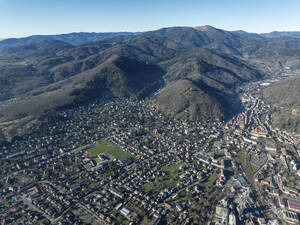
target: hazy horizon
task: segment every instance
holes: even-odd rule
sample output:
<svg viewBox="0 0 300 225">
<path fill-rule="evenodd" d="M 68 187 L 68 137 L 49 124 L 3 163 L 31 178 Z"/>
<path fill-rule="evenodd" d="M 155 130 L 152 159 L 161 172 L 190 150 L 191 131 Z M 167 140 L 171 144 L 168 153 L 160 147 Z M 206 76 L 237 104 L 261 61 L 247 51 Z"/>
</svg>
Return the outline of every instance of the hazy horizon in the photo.
<svg viewBox="0 0 300 225">
<path fill-rule="evenodd" d="M 98 31 L 100 32 L 94 31 L 78 31 L 59 33 L 48 33 L 40 34 L 42 33 L 31 34 L 24 36 L 18 36 L 4 37 L 0 37 L 0 41 L 3 40 L 13 38 L 24 38 L 37 35 L 43 36 L 50 35 L 58 35 L 74 33 L 109 33 L 128 32 L 132 32 L 134 33 L 151 31 L 160 29 L 165 28 L 169 28 L 167 27 L 158 27 L 160 28 L 150 30 L 138 31 Z M 260 32 L 256 34 L 261 34 L 275 32 L 300 32 L 300 28 L 299 30 L 275 30 L 267 32 Z M 227 30 L 228 31 L 244 31 L 250 33 L 257 33 L 255 32 L 251 32 L 244 30 L 239 30 L 235 29 L 237 30 Z M 199 27 L 197 26 L 181 26 L 184 27 Z M 219 27 L 215 27 L 215 28 L 225 30 L 227 29 L 224 29 Z M 201 26 L 207 26 L 205 25 L 198 25 Z M 177 26 L 172 26 L 175 27 Z"/>
</svg>

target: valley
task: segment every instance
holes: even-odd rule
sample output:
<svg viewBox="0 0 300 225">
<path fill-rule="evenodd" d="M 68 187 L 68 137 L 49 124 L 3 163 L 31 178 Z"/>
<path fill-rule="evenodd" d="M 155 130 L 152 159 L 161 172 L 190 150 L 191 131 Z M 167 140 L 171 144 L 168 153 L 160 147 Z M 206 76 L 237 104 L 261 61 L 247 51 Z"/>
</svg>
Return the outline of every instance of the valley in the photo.
<svg viewBox="0 0 300 225">
<path fill-rule="evenodd" d="M 186 220 L 195 224 L 226 220 L 228 216 L 233 217 L 240 225 L 249 220 L 293 221 L 293 208 L 287 202 L 298 201 L 292 190 L 297 189 L 297 172 L 290 162 L 297 162 L 299 155 L 299 136 L 285 132 L 273 127 L 270 112 L 270 106 L 263 102 L 257 91 L 266 81 L 250 82 L 241 87 L 241 98 L 244 110 L 227 122 L 212 122 L 207 124 L 182 118 L 177 120 L 167 116 L 148 100 L 129 100 L 108 95 L 87 105 L 53 114 L 38 126 L 31 126 L 27 134 L 6 144 L 1 157 L 1 171 L 6 171 L 1 176 L 1 190 L 10 190 L 3 195 L 7 205 L 1 208 L 3 212 L 13 208 L 18 212 L 25 209 L 28 215 L 36 215 L 39 221 L 50 221 L 53 225 L 59 222 L 103 224 L 117 223 L 126 224 L 134 221 L 144 224 L 155 224 L 163 221 L 168 224 L 179 224 Z M 103 141 L 117 146 L 120 152 L 115 156 L 108 151 L 109 145 L 103 146 Z M 8 214 L 7 223 L 12 218 L 22 221 L 31 220 L 26 216 L 18 217 L 18 213 Z M 279 205 L 281 201 L 285 202 L 282 212 Z M 94 146 L 98 146 L 103 150 L 95 152 Z M 246 155 L 249 161 L 241 161 Z M 239 158 L 241 151 L 245 156 Z M 127 157 L 118 158 L 120 154 Z"/>
<path fill-rule="evenodd" d="M 292 109 L 292 115 L 297 117 L 298 69 L 300 62 L 297 57 L 300 40 L 268 38 L 255 34 L 225 31 L 209 26 L 192 28 L 184 27 L 167 28 L 133 35 L 117 36 L 90 43 L 77 44 L 56 40 L 33 42 L 18 47 L 14 46 L 2 50 L 1 55 L 25 64 L 8 63 L 0 66 L 0 130 L 0 210 L 1 220 L 8 224 L 22 223 L 43 224 L 252 224 L 299 224 L 299 171 L 300 139 L 296 127 L 298 123 L 291 123 L 293 130 L 277 123 L 276 113 Z"/>
</svg>

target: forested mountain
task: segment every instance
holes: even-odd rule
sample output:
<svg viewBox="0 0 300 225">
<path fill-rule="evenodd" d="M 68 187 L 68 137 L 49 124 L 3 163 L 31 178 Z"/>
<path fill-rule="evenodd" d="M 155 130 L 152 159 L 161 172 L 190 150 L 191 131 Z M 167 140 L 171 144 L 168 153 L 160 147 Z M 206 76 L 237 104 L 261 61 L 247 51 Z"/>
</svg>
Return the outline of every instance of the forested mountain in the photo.
<svg viewBox="0 0 300 225">
<path fill-rule="evenodd" d="M 296 39 L 272 39 L 261 36 L 240 31 L 229 32 L 209 26 L 201 27 L 174 27 L 136 34 L 128 33 L 114 33 L 110 35 L 106 35 L 104 39 L 95 41 L 104 37 L 100 35 L 84 36 L 86 34 L 55 35 L 45 40 L 44 36 L 37 36 L 21 39 L 0 41 L 0 47 L 6 43 L 14 43 L 9 47 L 2 48 L 0 59 L 0 99 L 2 103 L 0 108 L 1 120 L 8 120 L 42 113 L 58 107 L 86 102 L 98 97 L 105 92 L 109 92 L 118 97 L 149 98 L 165 112 L 181 117 L 185 110 L 192 118 L 201 119 L 214 118 L 222 119 L 227 118 L 233 110 L 229 99 L 237 97 L 231 88 L 246 81 L 260 78 L 273 72 L 270 64 L 275 65 L 274 69 L 286 66 L 296 68 L 300 66 L 299 56 L 300 40 Z M 89 43 L 79 44 L 87 41 L 94 41 Z M 161 90 L 152 96 L 159 89 Z"/>
<path fill-rule="evenodd" d="M 30 44 L 34 44 L 46 41 L 55 41 L 53 40 L 62 41 L 71 44 L 75 45 L 102 40 L 102 39 L 120 36 L 123 36 L 132 35 L 136 33 L 126 32 L 116 32 L 100 33 L 96 33 L 80 32 L 78 33 L 61 34 L 57 35 L 35 35 L 27 37 L 21 38 L 10 38 L 2 40 L 0 38 L 0 50 L 7 48 L 20 46 Z"/>
</svg>

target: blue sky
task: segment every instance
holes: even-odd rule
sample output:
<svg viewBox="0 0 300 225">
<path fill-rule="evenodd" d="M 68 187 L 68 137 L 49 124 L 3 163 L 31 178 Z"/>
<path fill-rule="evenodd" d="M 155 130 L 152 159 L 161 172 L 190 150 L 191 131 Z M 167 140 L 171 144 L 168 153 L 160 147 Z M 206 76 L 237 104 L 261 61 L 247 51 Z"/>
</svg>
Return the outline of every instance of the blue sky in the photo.
<svg viewBox="0 0 300 225">
<path fill-rule="evenodd" d="M 250 32 L 268 32 L 276 30 L 283 31 L 291 30 L 294 31 L 300 31 L 300 0 L 0 0 L 0 38 L 19 37 L 37 34 L 54 34 L 76 32 L 82 31 L 87 32 L 145 31 L 158 29 L 162 27 L 179 26 L 194 26 L 209 25 L 227 30 L 244 30 Z"/>
</svg>

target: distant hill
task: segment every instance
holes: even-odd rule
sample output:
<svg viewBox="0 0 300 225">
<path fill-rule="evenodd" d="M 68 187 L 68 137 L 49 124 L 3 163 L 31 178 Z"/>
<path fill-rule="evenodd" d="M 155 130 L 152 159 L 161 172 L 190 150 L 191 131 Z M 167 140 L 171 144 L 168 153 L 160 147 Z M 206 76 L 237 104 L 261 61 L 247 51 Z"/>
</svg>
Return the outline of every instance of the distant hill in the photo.
<svg viewBox="0 0 300 225">
<path fill-rule="evenodd" d="M 296 77 L 285 80 L 279 82 L 264 89 L 263 92 L 263 97 L 266 102 L 273 106 L 273 118 L 275 126 L 283 129 L 300 133 L 300 98 L 299 100 L 300 92 L 300 77 Z"/>
<path fill-rule="evenodd" d="M 298 31 L 284 31 L 280 32 L 278 31 L 274 31 L 269 33 L 265 33 L 259 34 L 262 36 L 268 38 L 300 38 L 300 32 Z"/>
<path fill-rule="evenodd" d="M 14 47 L 16 47 L 29 44 L 34 44 L 39 43 L 45 41 L 55 41 L 53 40 L 62 41 L 73 45 L 77 45 L 90 42 L 98 41 L 107 38 L 115 37 L 119 36 L 123 36 L 132 35 L 136 33 L 128 32 L 120 32 L 96 33 L 80 32 L 78 33 L 61 34 L 57 35 L 35 35 L 27 37 L 21 38 L 13 38 L 5 39 L 0 41 L 0 50 L 7 48 Z"/>
<path fill-rule="evenodd" d="M 5 56 L 2 58 L 13 58 L 24 59 L 34 55 L 37 53 L 40 55 L 42 54 L 46 55 L 47 54 L 48 56 L 59 51 L 69 48 L 73 47 L 74 46 L 70 44 L 62 41 L 56 40 L 46 40 L 40 42 L 22 45 L 20 46 L 7 48 L 2 50 L 0 54 L 0 59 L 3 54 Z"/>
<path fill-rule="evenodd" d="M 15 96 L 19 96 L 17 101 L 0 108 L 0 114 L 5 121 L 30 115 L 37 115 L 50 110 L 72 104 L 84 104 L 100 96 L 105 92 L 111 92 L 114 96 L 127 97 L 143 98 L 149 95 L 154 89 L 159 87 L 158 80 L 162 78 L 164 71 L 156 65 L 152 64 L 148 64 L 125 57 L 121 57 L 113 56 L 101 64 L 87 71 L 79 72 L 68 78 L 59 80 L 55 82 L 52 78 L 27 66 L 27 77 L 22 76 L 18 76 L 11 80 L 9 75 L 5 82 L 6 90 L 1 90 L 2 98 L 6 98 L 6 95 Z M 12 83 L 20 89 L 10 88 Z M 14 66 L 14 71 L 18 68 Z"/>
<path fill-rule="evenodd" d="M 188 112 L 190 118 L 201 120 L 205 120 L 214 118 L 223 119 L 227 118 L 229 114 L 229 102 L 222 96 L 227 95 L 234 95 L 230 87 L 237 85 L 245 81 L 258 78 L 262 76 L 258 71 L 235 57 L 231 57 L 217 53 L 213 50 L 203 49 L 192 50 L 170 60 L 164 61 L 161 65 L 167 72 L 164 77 L 167 84 L 165 88 L 154 97 L 154 103 L 158 105 L 162 110 L 177 116 L 184 116 L 184 111 Z"/>
<path fill-rule="evenodd" d="M 180 117 L 185 117 L 194 120 L 200 120 L 204 121 L 217 119 L 220 120 L 225 119 L 228 115 L 229 109 L 228 111 L 229 106 L 225 99 L 220 95 L 212 88 L 206 85 L 201 82 L 198 83 L 192 80 L 188 79 L 182 79 L 168 85 L 163 89 L 154 97 L 153 102 L 158 105 L 161 110 L 173 116 Z"/>
<path fill-rule="evenodd" d="M 9 120 L 26 116 L 39 114 L 59 107 L 83 104 L 97 98 L 106 92 L 111 92 L 114 96 L 138 99 L 148 97 L 164 111 L 175 116 L 179 116 L 186 110 L 192 119 L 225 118 L 233 111 L 230 99 L 237 97 L 232 88 L 246 81 L 260 78 L 265 75 L 270 75 L 279 68 L 288 66 L 292 69 L 300 67 L 300 63 L 297 59 L 300 47 L 300 39 L 289 39 L 285 40 L 265 38 L 259 35 L 239 31 L 235 32 L 226 31 L 209 26 L 195 27 L 172 27 L 136 34 L 128 33 L 124 34 L 116 33 L 101 40 L 86 43 L 77 45 L 79 40 L 71 42 L 72 35 L 62 40 L 44 40 L 43 36 L 38 36 L 26 38 L 21 41 L 11 40 L 13 47 L 2 49 L 0 56 L 0 120 Z M 64 37 L 59 34 L 54 37 Z M 171 103 L 168 98 L 173 99 Z"/>
<path fill-rule="evenodd" d="M 264 41 L 264 37 L 260 34 L 253 33 L 249 33 L 245 31 L 241 30 L 236 30 L 238 31 L 232 31 L 232 33 L 241 37 L 244 38 L 251 40 L 262 41 Z"/>
</svg>

